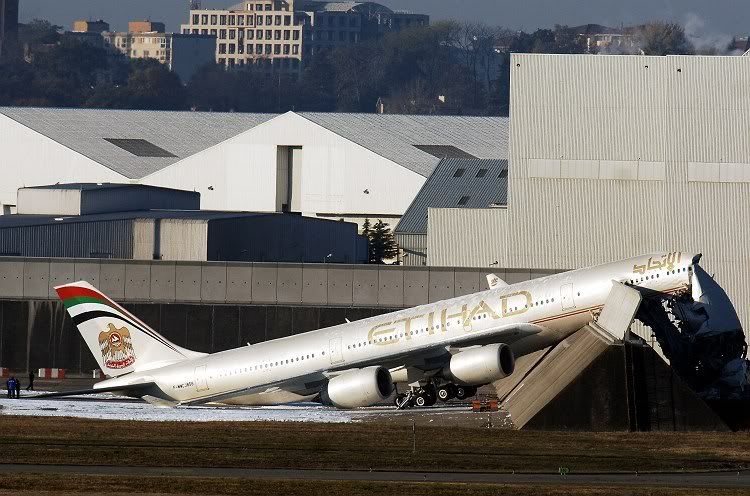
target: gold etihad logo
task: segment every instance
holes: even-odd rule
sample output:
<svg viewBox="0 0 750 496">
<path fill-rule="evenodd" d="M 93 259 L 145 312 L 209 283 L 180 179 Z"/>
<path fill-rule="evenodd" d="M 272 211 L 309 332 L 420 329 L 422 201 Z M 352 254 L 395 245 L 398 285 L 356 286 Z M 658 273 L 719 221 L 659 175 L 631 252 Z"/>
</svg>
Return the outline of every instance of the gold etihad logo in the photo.
<svg viewBox="0 0 750 496">
<path fill-rule="evenodd" d="M 681 262 L 681 252 L 670 252 L 669 254 L 663 255 L 659 258 L 649 257 L 647 261 L 643 264 L 635 264 L 633 267 L 633 272 L 639 274 L 645 274 L 646 272 L 665 269 L 668 270 L 673 270 L 675 265 Z"/>
<path fill-rule="evenodd" d="M 368 334 L 368 341 L 378 345 L 388 345 L 396 343 L 402 339 L 411 340 L 415 329 L 423 329 L 431 335 L 441 332 L 447 332 L 451 325 L 457 325 L 465 332 L 472 332 L 472 323 L 476 317 L 484 315 L 495 320 L 522 314 L 534 305 L 531 293 L 527 291 L 519 291 L 498 297 L 498 302 L 489 302 L 485 300 L 481 300 L 471 308 L 466 304 L 456 307 L 444 307 L 428 313 L 410 316 L 392 321 L 380 323 L 372 327 Z"/>
<path fill-rule="evenodd" d="M 135 362 L 135 355 L 131 336 L 129 330 L 124 326 L 118 329 L 114 325 L 110 323 L 107 331 L 100 332 L 98 339 L 105 366 L 111 369 L 120 369 L 125 368 L 131 365 Z"/>
</svg>

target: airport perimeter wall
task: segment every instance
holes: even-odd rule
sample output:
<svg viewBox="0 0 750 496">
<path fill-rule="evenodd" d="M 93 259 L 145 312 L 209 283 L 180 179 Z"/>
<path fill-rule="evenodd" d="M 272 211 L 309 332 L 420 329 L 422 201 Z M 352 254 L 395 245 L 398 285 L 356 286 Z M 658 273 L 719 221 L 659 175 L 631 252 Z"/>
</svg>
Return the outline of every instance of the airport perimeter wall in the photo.
<svg viewBox="0 0 750 496">
<path fill-rule="evenodd" d="M 81 280 L 88 281 L 177 344 L 198 351 L 213 352 L 343 323 L 390 311 L 480 291 L 486 288 L 486 274 L 491 271 L 511 283 L 544 276 L 554 272 L 522 270 L 417 267 L 362 265 L 132 261 L 73 259 L 0 258 L 0 366 L 19 371 L 44 367 L 66 368 L 70 373 L 90 373 L 97 365 L 55 294 L 54 286 Z"/>
</svg>

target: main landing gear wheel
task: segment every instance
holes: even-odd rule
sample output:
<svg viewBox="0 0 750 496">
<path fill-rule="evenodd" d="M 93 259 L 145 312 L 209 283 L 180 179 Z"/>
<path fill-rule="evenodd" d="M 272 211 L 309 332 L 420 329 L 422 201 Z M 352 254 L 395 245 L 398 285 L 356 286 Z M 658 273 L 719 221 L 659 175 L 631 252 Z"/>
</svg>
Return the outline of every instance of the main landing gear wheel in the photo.
<svg viewBox="0 0 750 496">
<path fill-rule="evenodd" d="M 447 384 L 442 386 L 437 389 L 437 398 L 443 402 L 446 402 L 455 396 L 455 388 L 452 384 Z"/>
<path fill-rule="evenodd" d="M 477 388 L 472 386 L 462 386 L 458 385 L 460 386 L 456 386 L 456 390 L 455 397 L 460 400 L 463 400 L 475 396 L 477 392 Z"/>
<path fill-rule="evenodd" d="M 437 400 L 437 395 L 436 388 L 430 384 L 418 390 L 415 397 L 414 402 L 417 407 L 422 407 L 431 406 L 435 404 Z"/>
</svg>

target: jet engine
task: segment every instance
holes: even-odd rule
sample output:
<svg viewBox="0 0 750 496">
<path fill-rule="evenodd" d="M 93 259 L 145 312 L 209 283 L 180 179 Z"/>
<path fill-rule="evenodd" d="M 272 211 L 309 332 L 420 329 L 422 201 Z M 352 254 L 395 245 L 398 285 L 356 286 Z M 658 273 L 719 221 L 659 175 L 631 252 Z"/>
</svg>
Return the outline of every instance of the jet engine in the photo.
<svg viewBox="0 0 750 496">
<path fill-rule="evenodd" d="M 452 356 L 448 365 L 443 371 L 444 376 L 456 384 L 465 385 L 483 385 L 506 377 L 513 373 L 515 364 L 514 354 L 508 344 L 493 344 L 460 352 Z"/>
<path fill-rule="evenodd" d="M 394 388 L 390 373 L 385 367 L 374 366 L 345 372 L 330 379 L 327 385 L 321 392 L 321 402 L 341 408 L 354 408 L 374 405 L 390 396 Z"/>
</svg>

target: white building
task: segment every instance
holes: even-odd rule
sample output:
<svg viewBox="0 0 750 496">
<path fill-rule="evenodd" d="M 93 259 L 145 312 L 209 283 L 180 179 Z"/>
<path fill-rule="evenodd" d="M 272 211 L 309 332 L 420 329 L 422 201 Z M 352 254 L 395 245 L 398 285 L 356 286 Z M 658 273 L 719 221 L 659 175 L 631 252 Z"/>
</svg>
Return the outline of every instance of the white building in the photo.
<svg viewBox="0 0 750 496">
<path fill-rule="evenodd" d="M 750 76 L 750 59 L 746 57 L 673 56 L 665 57 L 629 56 L 585 56 L 514 54 L 511 63 L 511 131 L 507 209 L 433 209 L 429 211 L 427 253 L 429 266 L 487 266 L 497 261 L 501 275 L 503 267 L 555 270 L 574 269 L 654 251 L 677 250 L 704 254 L 702 265 L 715 276 L 734 302 L 746 332 L 750 327 L 750 147 L 745 124 L 750 117 L 750 92 L 745 90 Z"/>
<path fill-rule="evenodd" d="M 305 215 L 362 222 L 366 216 L 395 224 L 443 157 L 506 158 L 507 119 L 491 117 L 420 116 L 361 114 L 289 113 L 280 115 L 260 114 L 131 111 L 113 110 L 0 108 L 0 202 L 11 212 L 18 187 L 71 182 L 132 182 L 201 192 L 203 209 L 257 211 L 299 211 Z"/>
</svg>

